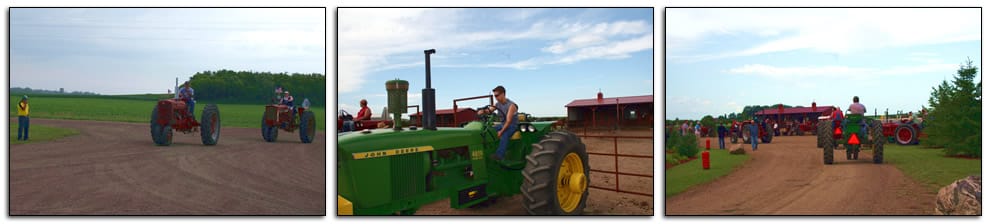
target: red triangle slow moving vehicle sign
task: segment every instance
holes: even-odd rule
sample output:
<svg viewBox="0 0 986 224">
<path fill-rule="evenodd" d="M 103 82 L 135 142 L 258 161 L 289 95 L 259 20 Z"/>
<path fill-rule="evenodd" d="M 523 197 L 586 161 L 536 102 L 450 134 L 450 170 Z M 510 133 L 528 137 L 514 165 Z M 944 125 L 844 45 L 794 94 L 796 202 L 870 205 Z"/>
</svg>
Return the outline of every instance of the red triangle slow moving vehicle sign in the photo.
<svg viewBox="0 0 986 224">
<path fill-rule="evenodd" d="M 859 139 L 858 139 L 856 134 L 852 134 L 849 139 L 848 142 L 848 144 L 853 145 L 858 145 L 860 144 Z"/>
</svg>

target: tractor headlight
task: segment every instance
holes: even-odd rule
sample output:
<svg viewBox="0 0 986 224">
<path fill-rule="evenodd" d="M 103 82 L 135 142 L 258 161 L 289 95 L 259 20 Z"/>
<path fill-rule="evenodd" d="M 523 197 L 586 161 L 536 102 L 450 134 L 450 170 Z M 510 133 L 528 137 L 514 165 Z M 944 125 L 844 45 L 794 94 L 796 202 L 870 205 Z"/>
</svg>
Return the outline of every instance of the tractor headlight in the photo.
<svg viewBox="0 0 986 224">
<path fill-rule="evenodd" d="M 535 129 L 533 125 L 529 125 L 527 126 L 528 128 L 528 132 L 535 132 Z"/>
</svg>

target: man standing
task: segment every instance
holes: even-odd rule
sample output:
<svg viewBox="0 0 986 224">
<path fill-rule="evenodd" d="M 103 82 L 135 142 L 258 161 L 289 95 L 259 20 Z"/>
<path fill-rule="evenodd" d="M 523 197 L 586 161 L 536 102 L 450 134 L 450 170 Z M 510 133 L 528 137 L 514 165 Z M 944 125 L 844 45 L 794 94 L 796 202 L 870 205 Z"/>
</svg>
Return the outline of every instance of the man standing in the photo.
<svg viewBox="0 0 986 224">
<path fill-rule="evenodd" d="M 719 141 L 719 148 L 724 150 L 725 142 L 724 138 L 726 134 L 726 129 L 724 125 L 720 122 L 717 128 L 717 134 Z"/>
<path fill-rule="evenodd" d="M 499 161 L 506 157 L 506 149 L 509 141 L 518 128 L 517 116 L 518 106 L 512 101 L 505 97 L 505 88 L 502 86 L 498 86 L 493 89 L 494 96 L 497 101 L 492 107 L 487 107 L 477 112 L 478 115 L 482 115 L 487 113 L 491 113 L 495 109 L 502 123 L 493 127 L 498 131 L 497 136 L 500 140 L 496 153 L 490 156 L 493 160 Z"/>
<path fill-rule="evenodd" d="M 750 139 L 752 146 L 752 150 L 755 151 L 757 150 L 758 129 L 758 123 L 755 117 L 752 123 L 749 127 L 751 129 L 750 133 L 751 133 Z"/>
<path fill-rule="evenodd" d="M 24 95 L 18 104 L 17 109 L 18 107 L 18 140 L 22 140 L 27 141 L 29 138 L 29 127 L 30 123 L 29 118 L 29 111 L 28 96 Z"/>
</svg>

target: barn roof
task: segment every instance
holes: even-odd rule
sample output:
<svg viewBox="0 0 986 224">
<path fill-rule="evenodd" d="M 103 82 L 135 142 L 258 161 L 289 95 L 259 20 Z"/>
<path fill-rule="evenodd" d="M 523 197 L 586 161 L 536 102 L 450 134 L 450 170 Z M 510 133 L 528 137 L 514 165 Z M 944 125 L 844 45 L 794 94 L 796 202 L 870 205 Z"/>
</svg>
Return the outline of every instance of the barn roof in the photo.
<svg viewBox="0 0 986 224">
<path fill-rule="evenodd" d="M 834 109 L 834 106 L 816 106 L 816 111 L 812 111 L 811 107 L 791 108 L 784 108 L 783 114 L 793 114 L 814 113 L 822 113 L 825 111 L 829 111 Z M 776 108 L 769 109 L 764 109 L 754 114 L 756 115 L 773 115 L 778 114 L 779 110 Z"/>
<path fill-rule="evenodd" d="M 643 95 L 641 96 L 631 96 L 619 97 L 603 98 L 602 102 L 599 102 L 596 98 L 586 99 L 577 99 L 573 101 L 566 105 L 566 107 L 579 107 L 594 106 L 613 105 L 617 105 L 617 99 L 619 99 L 619 104 L 630 104 L 649 103 L 653 103 L 653 95 Z"/>
</svg>

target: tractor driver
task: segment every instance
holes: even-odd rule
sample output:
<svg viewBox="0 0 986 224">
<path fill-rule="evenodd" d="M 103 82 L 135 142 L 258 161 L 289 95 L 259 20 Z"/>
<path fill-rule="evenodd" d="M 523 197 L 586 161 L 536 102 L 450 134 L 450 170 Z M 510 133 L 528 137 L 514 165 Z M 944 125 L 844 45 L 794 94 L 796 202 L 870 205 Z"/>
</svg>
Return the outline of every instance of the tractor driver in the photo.
<svg viewBox="0 0 986 224">
<path fill-rule="evenodd" d="M 860 103 L 859 104 L 859 100 L 858 96 L 854 96 L 853 98 L 853 102 L 854 103 L 849 106 L 849 110 L 850 114 L 856 114 L 863 115 L 866 113 L 866 109 L 864 105 Z M 861 129 L 862 133 L 867 133 L 866 136 L 868 136 L 867 128 L 868 124 L 863 120 L 861 120 L 862 124 L 861 125 Z"/>
<path fill-rule="evenodd" d="M 497 102 L 493 105 L 487 107 L 478 111 L 477 114 L 480 115 L 492 113 L 492 110 L 496 110 L 502 123 L 493 127 L 498 131 L 497 136 L 500 140 L 496 153 L 490 156 L 494 160 L 500 161 L 505 157 L 507 145 L 510 139 L 517 130 L 518 128 L 518 118 L 517 114 L 518 106 L 512 101 L 505 97 L 505 88 L 502 86 L 498 86 L 493 89 L 494 96 Z"/>
<path fill-rule="evenodd" d="M 195 102 L 193 96 L 194 98 L 194 91 L 195 90 L 190 87 L 190 82 L 186 81 L 183 86 L 179 90 L 179 95 L 180 99 L 184 101 L 188 106 L 189 114 L 191 114 L 193 118 L 194 116 L 194 112 Z"/>
</svg>

